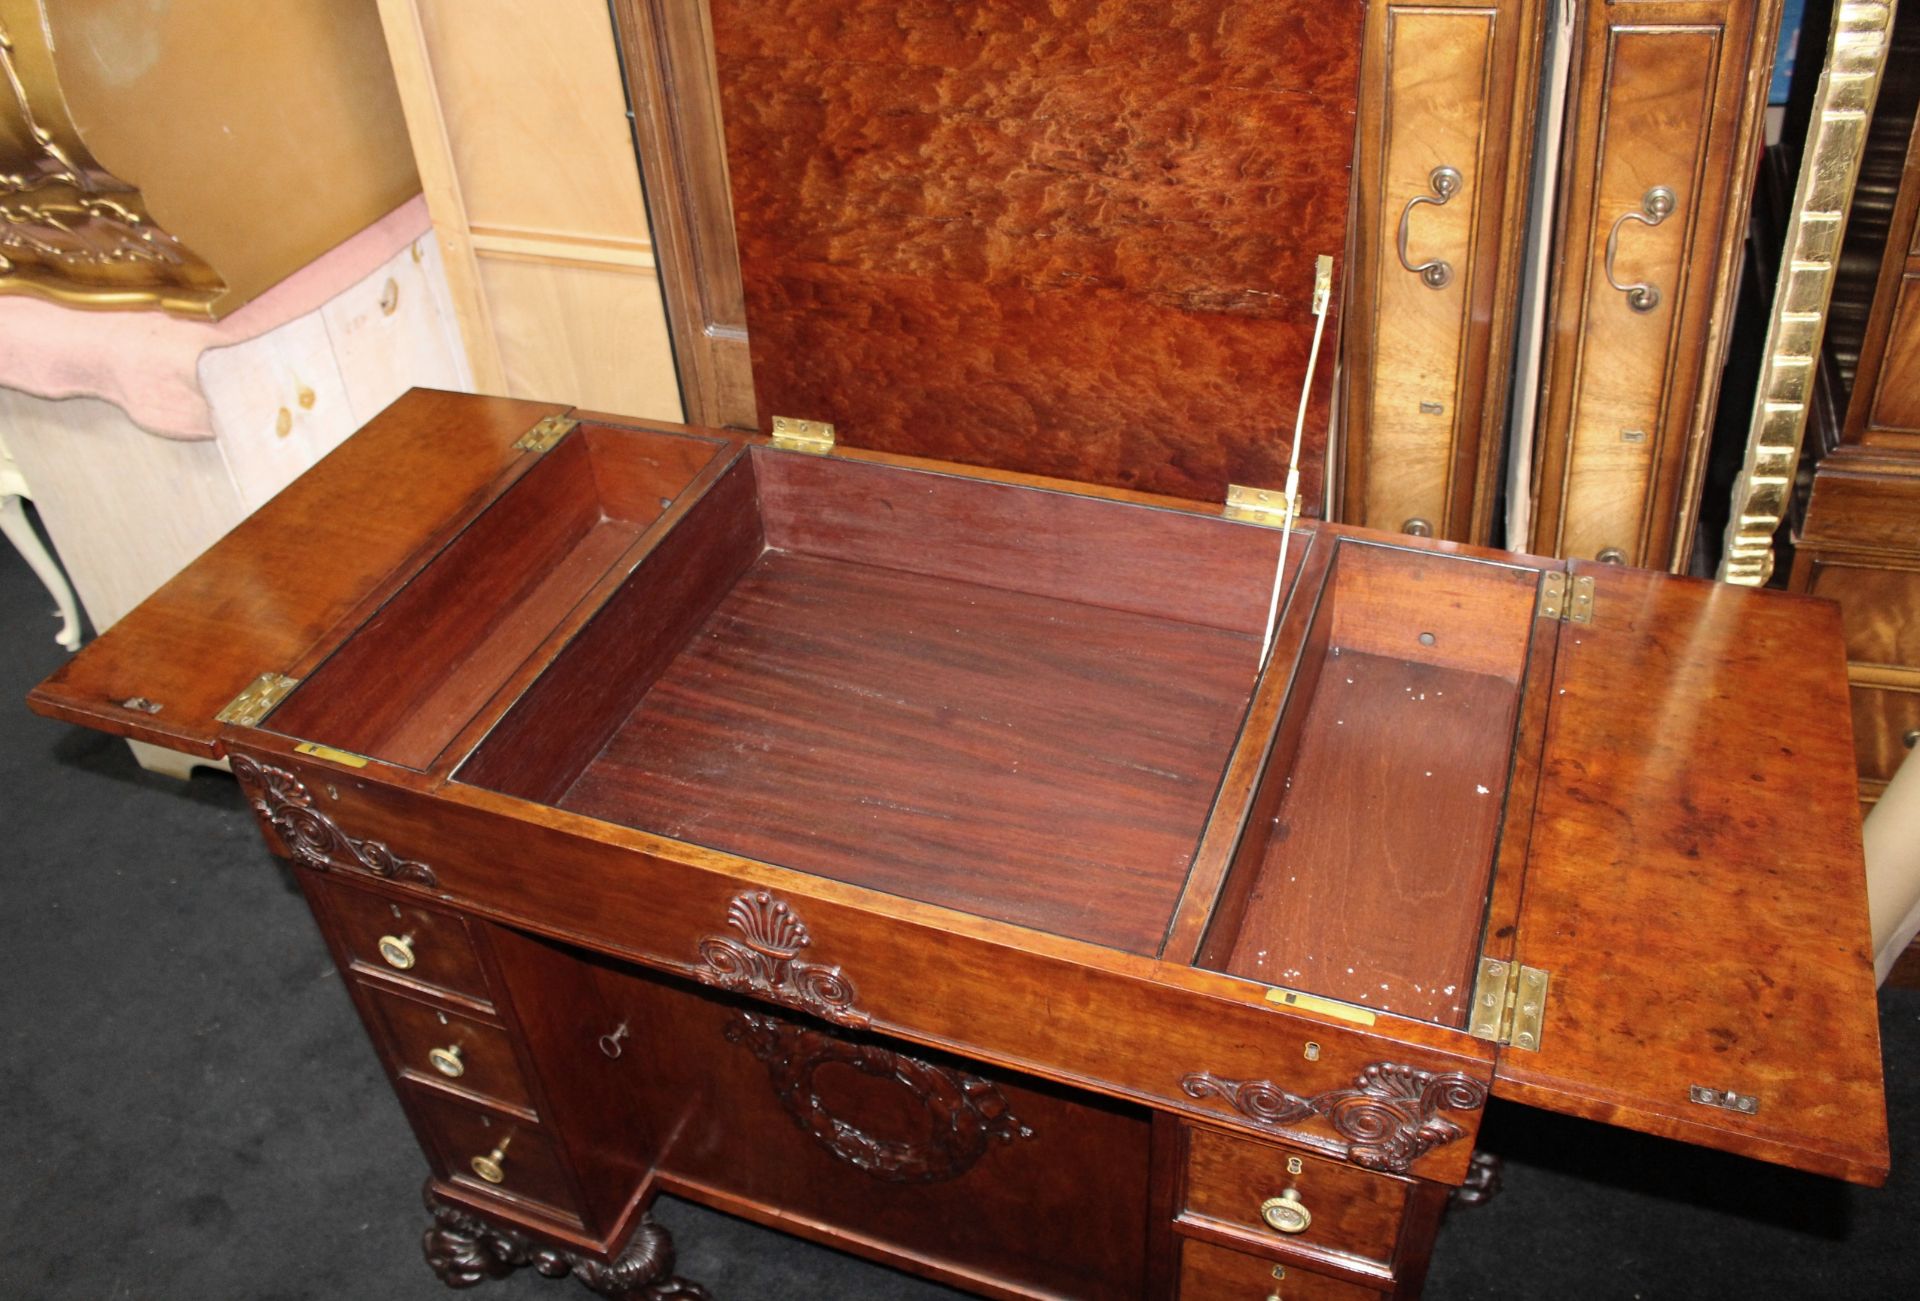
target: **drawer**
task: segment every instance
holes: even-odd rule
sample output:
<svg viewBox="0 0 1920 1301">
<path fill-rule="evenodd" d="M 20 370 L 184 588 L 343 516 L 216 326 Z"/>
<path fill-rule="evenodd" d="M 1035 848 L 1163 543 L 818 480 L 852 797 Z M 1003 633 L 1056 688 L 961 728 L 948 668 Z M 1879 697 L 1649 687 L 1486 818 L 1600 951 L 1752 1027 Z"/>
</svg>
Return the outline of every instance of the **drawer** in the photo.
<svg viewBox="0 0 1920 1301">
<path fill-rule="evenodd" d="M 1180 1247 L 1180 1301 L 1271 1301 L 1276 1297 L 1283 1301 L 1374 1301 L 1386 1294 L 1343 1280 L 1326 1277 L 1291 1264 L 1283 1264 L 1197 1240 L 1184 1240 Z"/>
<path fill-rule="evenodd" d="M 337 938 L 356 967 L 489 1002 L 488 984 L 476 950 L 464 921 L 455 914 L 328 881 L 321 886 L 333 917 Z"/>
<path fill-rule="evenodd" d="M 1188 1129 L 1185 1214 L 1228 1225 L 1275 1245 L 1294 1244 L 1341 1252 L 1387 1265 L 1392 1263 L 1411 1184 L 1404 1180 L 1202 1128 Z M 1309 1219 L 1304 1230 L 1286 1234 L 1270 1226 L 1262 1215 L 1263 1202 L 1284 1196 L 1290 1188 Z"/>
<path fill-rule="evenodd" d="M 1907 738 L 1920 731 L 1920 690 L 1904 690 L 1854 685 L 1850 690 L 1858 770 L 1861 777 L 1881 781 L 1889 780 L 1913 747 Z"/>
<path fill-rule="evenodd" d="M 1839 602 L 1848 658 L 1857 662 L 1920 668 L 1920 571 L 1861 567 L 1818 561 L 1808 589 L 1814 594 Z"/>
<path fill-rule="evenodd" d="M 490 1113 L 420 1087 L 407 1088 L 407 1102 L 426 1128 L 423 1138 L 438 1158 L 446 1177 L 470 1190 L 512 1201 L 531 1203 L 544 1212 L 576 1224 L 581 1222 L 574 1187 L 558 1145 L 536 1124 Z"/>
<path fill-rule="evenodd" d="M 406 995 L 366 985 L 367 992 L 384 1026 L 391 1060 L 398 1069 L 421 1080 L 461 1090 L 502 1105 L 533 1113 L 533 1103 L 518 1063 L 512 1039 L 506 1031 L 482 1021 L 440 1009 Z"/>
</svg>

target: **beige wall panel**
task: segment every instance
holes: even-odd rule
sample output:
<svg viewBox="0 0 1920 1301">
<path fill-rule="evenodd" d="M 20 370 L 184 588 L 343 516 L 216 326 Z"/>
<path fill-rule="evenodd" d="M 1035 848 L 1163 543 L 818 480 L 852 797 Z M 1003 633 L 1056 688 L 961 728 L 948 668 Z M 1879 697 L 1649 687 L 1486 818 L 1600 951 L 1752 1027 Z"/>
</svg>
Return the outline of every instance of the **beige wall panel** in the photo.
<svg viewBox="0 0 1920 1301">
<path fill-rule="evenodd" d="M 572 236 L 646 244 L 648 229 L 610 17 L 604 0 L 421 0 L 417 5 L 442 117 L 468 219 L 475 230 Z"/>
<path fill-rule="evenodd" d="M 1381 279 L 1373 317 L 1376 361 L 1364 521 L 1372 527 L 1401 530 L 1413 518 L 1443 530 L 1447 516 L 1463 349 L 1468 326 L 1473 240 L 1483 192 L 1482 171 L 1495 19 L 1493 9 L 1437 10 L 1397 5 L 1389 11 L 1388 90 L 1384 199 L 1377 258 Z M 1461 188 L 1445 204 L 1421 203 L 1408 215 L 1408 257 L 1415 266 L 1441 258 L 1452 268 L 1449 282 L 1436 290 L 1401 265 L 1396 243 L 1406 203 L 1416 195 L 1433 195 L 1432 172 L 1443 165 L 1461 173 Z"/>
<path fill-rule="evenodd" d="M 680 400 L 658 282 L 647 272 L 500 258 L 481 258 L 478 268 L 511 394 L 566 403 L 585 408 L 671 421 L 681 420 Z"/>
<path fill-rule="evenodd" d="M 1717 25 L 1669 29 L 1613 30 L 1607 51 L 1607 94 L 1575 401 L 1561 554 L 1589 559 L 1617 550 L 1626 563 L 1664 565 L 1666 556 L 1641 557 L 1652 478 L 1663 438 L 1685 438 L 1685 429 L 1663 429 L 1662 421 L 1678 347 L 1676 310 L 1683 303 L 1688 235 L 1695 222 L 1722 37 Z M 1623 213 L 1641 211 L 1644 197 L 1657 186 L 1674 191 L 1674 212 L 1655 226 L 1631 219 L 1620 225 L 1614 271 L 1621 284 L 1654 284 L 1661 298 L 1653 311 L 1637 312 L 1605 279 L 1606 235 Z"/>
</svg>

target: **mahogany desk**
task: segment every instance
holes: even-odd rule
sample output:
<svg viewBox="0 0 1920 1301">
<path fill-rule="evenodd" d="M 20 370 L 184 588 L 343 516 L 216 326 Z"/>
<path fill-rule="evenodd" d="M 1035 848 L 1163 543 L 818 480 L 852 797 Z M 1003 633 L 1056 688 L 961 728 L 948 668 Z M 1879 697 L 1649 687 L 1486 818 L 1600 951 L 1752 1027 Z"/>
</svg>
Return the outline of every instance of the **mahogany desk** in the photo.
<svg viewBox="0 0 1920 1301">
<path fill-rule="evenodd" d="M 1417 1293 L 1447 1195 L 1472 1176 L 1473 1138 L 1489 1094 L 1859 1182 L 1879 1183 L 1888 1160 L 1842 651 L 1833 606 L 1810 599 L 1303 523 L 1294 534 L 1272 656 L 1259 656 L 1280 531 L 1209 504 L 896 457 L 600 418 L 531 403 L 415 391 L 393 406 L 34 692 L 38 711 L 198 755 L 230 757 L 273 851 L 291 859 L 431 1166 L 429 1263 L 456 1286 L 529 1264 L 617 1297 L 691 1295 L 647 1206 L 662 1189 L 993 1296 L 1351 1297 Z"/>
</svg>

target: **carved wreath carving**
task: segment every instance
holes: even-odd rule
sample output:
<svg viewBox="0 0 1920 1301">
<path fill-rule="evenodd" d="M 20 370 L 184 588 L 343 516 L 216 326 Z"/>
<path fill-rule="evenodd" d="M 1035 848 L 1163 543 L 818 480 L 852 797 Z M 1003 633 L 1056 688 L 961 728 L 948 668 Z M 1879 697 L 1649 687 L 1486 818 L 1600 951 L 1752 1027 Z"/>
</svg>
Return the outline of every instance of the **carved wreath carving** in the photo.
<svg viewBox="0 0 1920 1301">
<path fill-rule="evenodd" d="M 972 1168 L 996 1141 L 1005 1144 L 1032 1137 L 1033 1131 L 1014 1116 L 1003 1093 L 990 1081 L 872 1044 L 849 1041 L 823 1029 L 797 1025 L 769 1015 L 741 1011 L 732 1018 L 724 1031 L 730 1041 L 746 1045 L 767 1067 L 775 1092 L 798 1125 L 833 1155 L 884 1182 L 928 1184 L 957 1178 Z M 929 1132 L 922 1142 L 876 1138 L 848 1119 L 834 1115 L 814 1087 L 815 1072 L 829 1064 L 844 1065 L 876 1078 L 892 1080 L 910 1093 L 926 1112 Z"/>
<path fill-rule="evenodd" d="M 702 965 L 693 972 L 705 984 L 752 994 L 843 1025 L 864 1028 L 871 1018 L 853 1008 L 855 990 L 838 967 L 800 961 L 797 955 L 812 943 L 808 931 L 788 904 L 763 891 L 738 894 L 728 903 L 727 924 L 741 937 L 705 936 L 698 945 Z"/>
<path fill-rule="evenodd" d="M 380 842 L 352 838 L 313 805 L 312 793 L 298 777 L 287 771 L 235 754 L 231 767 L 256 812 L 277 831 L 295 861 L 320 871 L 335 868 L 359 870 L 384 879 L 411 882 L 432 888 L 438 885 L 434 872 L 426 864 L 400 857 Z"/>
<path fill-rule="evenodd" d="M 1438 1074 L 1395 1063 L 1375 1062 L 1362 1069 L 1353 1086 L 1302 1098 L 1266 1080 L 1236 1081 L 1204 1072 L 1187 1074 L 1181 1088 L 1190 1098 L 1219 1098 L 1257 1124 L 1319 1146 L 1332 1146 L 1356 1166 L 1403 1174 L 1427 1151 L 1465 1137 L 1465 1130 L 1439 1112 L 1479 1110 L 1487 1099 L 1487 1085 L 1461 1073 Z M 1288 1126 L 1313 1116 L 1323 1117 L 1345 1143 L 1332 1145 L 1314 1135 L 1290 1130 Z"/>
<path fill-rule="evenodd" d="M 647 1214 L 643 1216 L 623 1252 L 611 1262 L 535 1243 L 520 1232 L 498 1228 L 434 1196 L 430 1180 L 422 1193 L 435 1224 L 423 1234 L 422 1247 L 430 1268 L 450 1288 L 467 1288 L 489 1279 L 503 1278 L 525 1265 L 546 1278 L 560 1278 L 570 1273 L 588 1288 L 613 1301 L 711 1301 L 707 1289 L 673 1275 L 674 1253 L 670 1235 Z"/>
</svg>

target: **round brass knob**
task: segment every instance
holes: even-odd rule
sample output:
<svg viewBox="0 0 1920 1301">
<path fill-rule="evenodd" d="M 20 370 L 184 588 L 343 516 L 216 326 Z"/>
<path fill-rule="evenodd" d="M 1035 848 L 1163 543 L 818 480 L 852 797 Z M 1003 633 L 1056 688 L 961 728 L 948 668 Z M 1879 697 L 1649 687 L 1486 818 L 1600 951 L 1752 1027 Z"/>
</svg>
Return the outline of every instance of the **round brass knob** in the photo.
<svg viewBox="0 0 1920 1301">
<path fill-rule="evenodd" d="M 1428 520 L 1418 517 L 1412 517 L 1402 523 L 1402 532 L 1411 536 L 1422 538 L 1428 538 L 1433 536 L 1433 527 Z"/>
<path fill-rule="evenodd" d="M 398 936 L 382 935 L 377 942 L 378 951 L 383 960 L 392 967 L 399 970 L 406 970 L 412 968 L 416 962 L 411 935 Z"/>
<path fill-rule="evenodd" d="M 504 1140 L 487 1155 L 474 1156 L 470 1161 L 470 1167 L 477 1176 L 488 1183 L 497 1185 L 503 1183 L 505 1178 L 504 1162 L 508 1140 Z"/>
<path fill-rule="evenodd" d="M 1311 1214 L 1300 1200 L 1296 1189 L 1287 1189 L 1281 1196 L 1268 1198 L 1260 1204 L 1260 1215 L 1264 1222 L 1276 1231 L 1290 1235 L 1304 1232 L 1311 1223 Z"/>
<path fill-rule="evenodd" d="M 1596 559 L 1602 563 L 1613 565 L 1624 565 L 1627 559 L 1626 552 L 1620 547 L 1607 547 L 1598 552 Z"/>
<path fill-rule="evenodd" d="M 464 1065 L 461 1046 L 451 1045 L 444 1047 L 434 1047 L 428 1053 L 428 1061 L 439 1073 L 450 1078 L 457 1078 L 464 1074 Z"/>
</svg>

